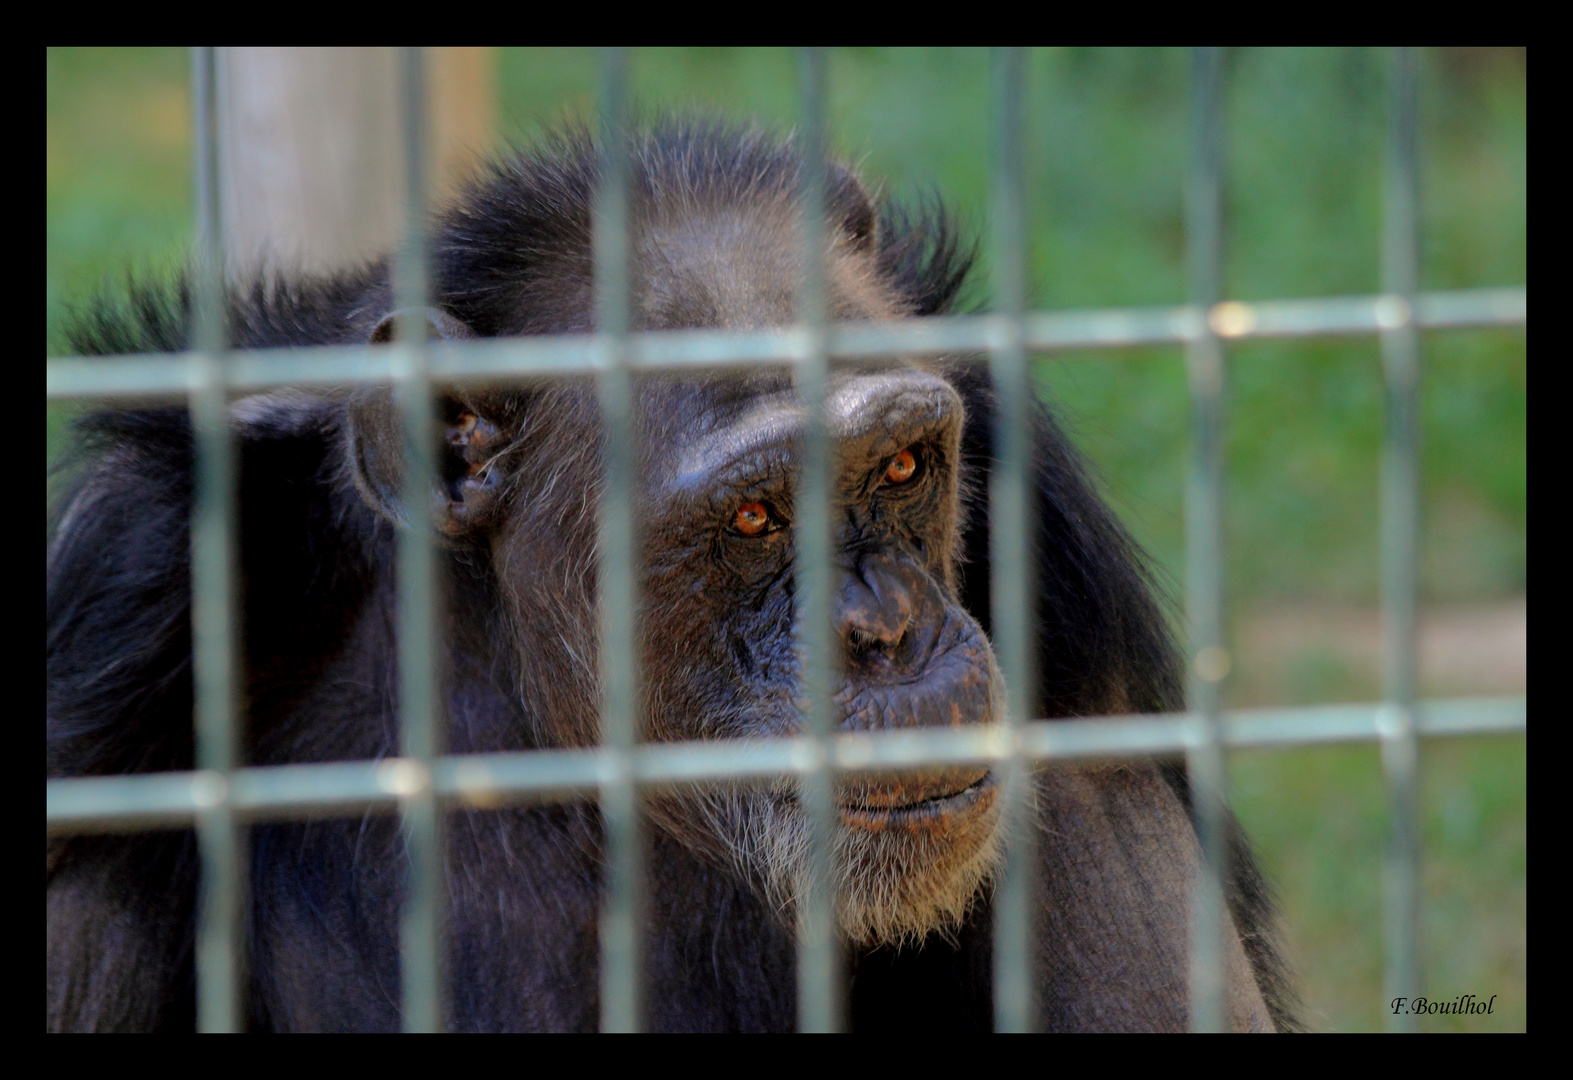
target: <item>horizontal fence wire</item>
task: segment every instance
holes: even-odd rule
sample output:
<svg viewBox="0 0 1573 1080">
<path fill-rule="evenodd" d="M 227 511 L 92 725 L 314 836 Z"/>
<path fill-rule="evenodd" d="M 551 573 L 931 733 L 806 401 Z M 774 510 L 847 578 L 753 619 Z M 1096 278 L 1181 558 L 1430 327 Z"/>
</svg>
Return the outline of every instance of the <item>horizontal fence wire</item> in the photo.
<svg viewBox="0 0 1573 1080">
<path fill-rule="evenodd" d="M 504 752 L 439 757 L 428 767 L 409 759 L 238 768 L 228 779 L 207 771 L 48 780 L 46 784 L 46 827 L 51 834 L 189 827 L 203 810 L 228 800 L 248 821 L 341 816 L 396 811 L 399 799 L 427 783 L 444 804 L 484 808 L 519 801 L 547 801 L 591 795 L 623 768 L 599 749 Z M 763 782 L 820 768 L 820 756 L 806 737 L 646 744 L 636 748 L 626 769 L 637 783 L 652 786 L 704 784 L 728 781 Z M 1182 755 L 1204 737 L 1195 717 L 1181 713 L 1033 722 L 1018 737 L 1023 758 L 1042 763 Z M 981 725 L 969 728 L 838 734 L 828 745 L 825 759 L 834 770 L 898 768 L 919 764 L 984 763 L 1008 759 L 1013 739 L 1002 725 Z M 1223 712 L 1220 740 L 1228 748 L 1272 748 L 1380 741 L 1394 724 L 1391 705 L 1349 704 Z M 1527 698 L 1515 697 L 1421 701 L 1415 705 L 1415 732 L 1421 738 L 1525 732 Z"/>
<path fill-rule="evenodd" d="M 1527 325 L 1527 288 L 1495 288 L 1419 294 L 1411 304 L 1394 295 L 1223 302 L 1208 310 L 1185 306 L 1029 313 L 1021 319 L 1021 341 L 1027 350 L 1040 353 L 1187 344 L 1211 328 L 1220 338 L 1241 341 L 1378 334 L 1409 322 L 1421 330 L 1508 327 Z M 599 334 L 427 343 L 428 373 L 435 382 L 451 385 L 533 377 L 591 376 L 610 366 L 615 346 Z M 1012 320 L 996 315 L 969 315 L 834 326 L 825 329 L 824 352 L 833 359 L 917 358 L 943 356 L 960 362 L 977 361 L 1013 340 Z M 625 339 L 628 366 L 640 371 L 747 370 L 763 364 L 791 365 L 805 361 L 814 346 L 808 334 L 799 328 L 752 331 L 698 330 L 644 332 Z M 322 346 L 252 350 L 232 356 L 227 384 L 233 392 L 255 392 L 278 388 L 393 384 L 400 370 L 389 347 Z M 190 354 L 137 354 L 106 357 L 52 357 L 46 362 L 46 397 L 51 400 L 185 396 L 197 375 Z"/>
<path fill-rule="evenodd" d="M 233 1031 L 243 1026 L 245 823 L 399 813 L 411 859 L 400 929 L 405 1030 L 442 1030 L 442 811 L 590 797 L 599 798 L 608 827 L 609 883 L 602 923 L 602 1030 L 638 1028 L 641 876 L 637 788 L 802 781 L 816 854 L 801 925 L 799 1020 L 805 1030 L 832 1030 L 842 1023 L 830 882 L 831 777 L 836 771 L 989 762 L 1011 777 L 1064 762 L 1184 756 L 1198 797 L 1204 870 L 1193 907 L 1192 1028 L 1223 1028 L 1222 941 L 1222 750 L 1375 741 L 1382 745 L 1393 814 L 1386 894 L 1388 996 L 1414 993 L 1418 974 L 1419 845 L 1414 752 L 1417 738 L 1525 731 L 1527 698 L 1414 700 L 1416 561 L 1418 538 L 1418 332 L 1528 325 L 1526 288 L 1418 293 L 1414 51 L 1396 54 L 1382 295 L 1254 301 L 1221 300 L 1221 63 L 1216 50 L 1196 51 L 1188 222 L 1192 303 L 1173 307 L 1024 312 L 1021 51 L 996 52 L 993 108 L 999 313 L 826 327 L 819 252 L 823 190 L 823 54 L 801 53 L 806 174 L 803 235 L 808 281 L 795 328 L 629 333 L 627 283 L 626 51 L 605 54 L 602 101 L 607 147 L 597 213 L 598 334 L 428 343 L 421 318 L 402 319 L 398 345 L 226 351 L 222 339 L 214 133 L 215 51 L 194 50 L 200 234 L 205 240 L 192 353 L 47 359 L 48 400 L 190 400 L 201 447 L 193 558 L 198 768 L 192 772 L 46 780 L 46 835 L 196 828 L 201 838 L 204 888 L 198 951 L 199 1027 Z M 1031 590 L 1026 551 L 1026 412 L 1002 407 L 992 510 L 1009 529 L 996 529 L 996 641 L 1014 705 L 1004 722 L 967 728 L 833 734 L 827 702 L 834 660 L 812 616 L 801 629 L 810 713 L 801 737 L 639 745 L 633 620 L 605 614 L 637 611 L 630 518 L 632 373 L 792 368 L 809 403 L 822 402 L 829 360 L 943 357 L 955 362 L 992 362 L 1002 402 L 1026 401 L 1027 354 L 1170 345 L 1186 346 L 1193 407 L 1193 465 L 1188 500 L 1189 713 L 1026 722 Z M 245 395 L 285 388 L 395 387 L 405 415 L 410 509 L 424 506 L 432 386 L 595 376 L 607 429 L 607 489 L 601 527 L 601 645 L 606 699 L 600 748 L 444 756 L 438 740 L 434 565 L 428 528 L 400 546 L 401 757 L 372 761 L 237 768 L 233 445 L 224 417 L 245 418 Z M 1389 388 L 1382 489 L 1386 676 L 1384 703 L 1223 711 L 1221 404 L 1224 342 L 1380 334 Z M 996 1024 L 1004 1030 L 1029 1028 L 1033 1018 L 1029 898 L 1031 844 L 1012 843 L 996 919 Z M 409 192 L 424 191 L 420 53 L 406 49 L 402 74 Z M 411 213 L 397 269 L 401 309 L 423 310 L 428 282 L 419 213 Z M 828 594 L 828 488 L 821 477 L 813 499 L 827 528 L 799 543 L 816 552 L 802 590 L 811 616 Z"/>
</svg>

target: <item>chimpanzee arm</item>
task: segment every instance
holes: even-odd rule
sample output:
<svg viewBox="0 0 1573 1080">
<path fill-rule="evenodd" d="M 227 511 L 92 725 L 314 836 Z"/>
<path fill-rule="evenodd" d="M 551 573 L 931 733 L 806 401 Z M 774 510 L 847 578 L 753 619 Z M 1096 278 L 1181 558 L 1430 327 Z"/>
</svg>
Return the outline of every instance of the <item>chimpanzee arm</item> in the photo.
<svg viewBox="0 0 1573 1080">
<path fill-rule="evenodd" d="M 1036 936 L 1042 1022 L 1045 1030 L 1186 1031 L 1189 1019 L 1188 988 L 1189 896 L 1199 864 L 1199 846 L 1183 805 L 1155 766 L 1138 765 L 1051 770 L 1041 775 L 1037 786 L 1041 888 Z M 1274 1025 L 1231 917 L 1224 942 L 1226 1028 L 1243 1031 L 1271 1031 Z"/>
<path fill-rule="evenodd" d="M 46 597 L 47 774 L 53 777 L 190 769 L 192 758 L 189 587 L 190 432 L 182 411 L 165 410 L 94 418 L 77 429 L 92 456 L 61 503 L 48 554 Z M 190 832 L 52 840 L 46 847 L 47 1025 L 52 1030 L 136 1030 L 189 1027 L 194 1015 L 191 960 L 196 861 Z"/>
<path fill-rule="evenodd" d="M 1183 708 L 1182 667 L 1142 553 L 1098 495 L 1076 453 L 1047 410 L 1039 408 L 1034 419 L 1034 603 L 1036 656 L 1033 717 L 1049 718 L 1172 711 Z M 1182 912 L 1170 919 L 1173 941 L 1154 932 L 1159 923 L 1123 925 L 1111 914 L 1120 909 L 1133 918 L 1149 908 L 1128 905 L 1130 887 L 1154 888 L 1164 880 L 1186 898 L 1196 842 L 1184 767 L 1138 765 L 1121 771 L 1052 771 L 1043 778 L 1040 847 L 1051 912 L 1108 923 L 1103 937 L 1084 938 L 1133 959 L 1176 947 L 1179 998 L 1160 1009 L 1158 983 L 1146 988 L 1147 1015 L 1185 1025 L 1184 950 L 1189 934 Z M 1236 1026 L 1254 1027 L 1255 1003 L 1266 997 L 1273 1027 L 1295 1028 L 1292 995 L 1274 940 L 1274 908 L 1242 830 L 1229 819 L 1230 876 L 1225 893 L 1236 933 L 1229 938 L 1232 951 L 1243 947 L 1254 982 L 1237 983 L 1249 1001 L 1230 1001 Z M 968 407 L 962 447 L 971 471 L 962 586 L 964 603 L 986 629 L 991 628 L 991 573 L 987 489 L 993 459 L 995 406 L 987 368 L 971 365 L 950 373 Z M 1070 987 L 1100 975 L 1078 953 L 1045 970 L 1048 1020 L 1055 1022 L 1054 999 L 1069 1005 L 1090 986 Z M 1099 859 L 1109 860 L 1106 876 L 1091 872 Z M 1062 1011 L 1061 1022 L 1073 1028 L 1081 1023 Z M 1140 949 L 1131 935 L 1153 935 Z"/>
</svg>

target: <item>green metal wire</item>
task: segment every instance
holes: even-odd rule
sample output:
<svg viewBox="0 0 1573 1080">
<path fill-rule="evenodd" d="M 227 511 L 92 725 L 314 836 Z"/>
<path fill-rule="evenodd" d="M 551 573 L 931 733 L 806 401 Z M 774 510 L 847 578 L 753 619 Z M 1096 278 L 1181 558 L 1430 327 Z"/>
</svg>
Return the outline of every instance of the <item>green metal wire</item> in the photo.
<svg viewBox="0 0 1573 1080">
<path fill-rule="evenodd" d="M 601 920 L 601 1031 L 636 1032 L 641 1025 L 642 855 L 638 793 L 627 762 L 638 740 L 637 699 L 638 637 L 634 529 L 635 505 L 634 388 L 627 361 L 626 339 L 629 326 L 629 229 L 628 50 L 621 47 L 604 50 L 601 62 L 600 177 L 594 233 L 598 332 L 606 360 L 597 384 L 603 424 L 603 479 L 598 527 L 599 667 L 603 691 L 602 738 L 611 768 L 598 793 L 605 832 L 607 877 Z"/>
<path fill-rule="evenodd" d="M 455 385 L 592 375 L 609 364 L 603 343 L 584 335 L 428 344 L 428 371 L 435 381 Z M 1085 351 L 1142 345 L 1187 344 L 1203 332 L 1204 323 L 1194 306 L 1029 313 L 1022 319 L 1023 345 L 1032 352 Z M 653 371 L 755 370 L 764 365 L 791 366 L 809 353 L 808 339 L 800 329 L 751 331 L 690 330 L 641 333 L 627 339 L 627 353 L 632 369 Z M 997 348 L 1011 336 L 1010 320 L 995 315 L 970 315 L 827 327 L 824 348 L 832 359 L 942 356 L 959 361 Z M 1312 338 L 1379 333 L 1393 313 L 1391 297 L 1376 296 L 1228 303 L 1219 335 L 1231 341 Z M 349 383 L 388 384 L 396 378 L 395 363 L 384 350 L 325 346 L 250 351 L 230 357 L 228 385 L 235 391 L 254 392 L 282 386 L 339 387 Z M 194 380 L 191 354 L 79 358 L 50 358 L 45 362 L 47 399 L 179 399 Z M 1420 329 L 1526 326 L 1528 291 L 1520 287 L 1431 293 L 1418 296 L 1413 312 Z"/>
<path fill-rule="evenodd" d="M 1029 716 L 1033 694 L 1031 572 L 1032 503 L 1031 440 L 1034 393 L 1020 325 L 1026 298 L 1026 221 L 1023 162 L 1025 54 L 1021 48 L 996 49 L 992 64 L 993 183 L 991 200 L 995 305 L 1004 320 L 1002 338 L 990 355 L 997 404 L 994 465 L 990 480 L 991 633 L 1008 692 L 1003 734 L 1010 752 L 1000 765 L 998 780 L 1007 852 L 994 897 L 994 1022 L 997 1031 L 1029 1031 L 1036 1020 L 1033 935 L 1033 914 L 1037 867 L 1031 774 L 1016 742 Z"/>
<path fill-rule="evenodd" d="M 406 761 L 392 760 L 254 767 L 238 770 L 228 783 L 229 798 L 245 821 L 357 816 L 394 810 L 409 778 Z M 46 829 L 53 835 L 191 826 L 212 789 L 208 772 L 54 779 L 46 782 Z M 433 788 L 443 802 L 491 808 L 513 802 L 550 802 L 594 794 L 618 773 L 603 749 L 529 751 L 448 756 L 432 763 Z M 818 769 L 819 755 L 807 737 L 654 744 L 637 748 L 631 773 L 641 784 L 678 786 L 733 778 L 763 782 Z M 1188 716 L 1169 715 L 1038 721 L 1021 729 L 1019 751 L 1033 762 L 1121 759 L 1186 752 L 1198 735 Z M 981 727 L 840 734 L 830 744 L 829 761 L 839 769 L 1002 761 L 1013 752 L 1013 743 L 998 730 Z M 1226 747 L 1281 747 L 1378 741 L 1389 711 L 1382 703 L 1238 711 L 1224 713 L 1223 740 Z M 1416 705 L 1417 734 L 1422 737 L 1525 732 L 1528 702 L 1522 697 L 1422 701 Z"/>
<path fill-rule="evenodd" d="M 838 820 L 833 777 L 823 743 L 834 733 L 833 699 L 837 643 L 832 636 L 830 574 L 834 550 L 831 521 L 833 459 L 825 413 L 830 374 L 828 357 L 824 349 L 826 300 L 825 285 L 826 143 L 824 133 L 826 71 L 823 48 L 802 48 L 798 55 L 802 168 L 799 237 L 802 265 L 798 315 L 802 327 L 804 351 L 794 373 L 805 415 L 794 539 L 793 569 L 802 694 L 811 765 L 801 776 L 800 796 L 808 830 L 806 879 L 798 903 L 798 1024 L 803 1032 L 834 1032 L 844 1025 L 840 990 L 840 954 L 835 907 L 835 836 Z"/>
<path fill-rule="evenodd" d="M 197 768 L 204 771 L 198 789 L 202 803 L 196 822 L 202 867 L 197 944 L 198 1030 L 206 1032 L 235 1032 L 243 1027 L 245 966 L 243 919 L 247 843 L 228 798 L 228 781 L 238 762 L 239 656 L 235 631 L 238 591 L 233 568 L 238 564 L 235 448 L 227 417 L 227 340 L 223 274 L 224 259 L 218 190 L 215 51 L 209 47 L 193 50 L 193 95 L 196 108 L 196 180 L 200 260 L 194 279 L 194 326 L 190 410 L 198 462 L 192 522 L 192 616 Z"/>
<path fill-rule="evenodd" d="M 1389 843 L 1384 862 L 1385 997 L 1389 1001 L 1423 993 L 1419 960 L 1420 850 L 1418 790 L 1418 749 L 1413 718 L 1416 692 L 1418 571 L 1420 518 L 1419 335 L 1412 316 L 1418 285 L 1418 59 L 1414 48 L 1394 50 L 1383 250 L 1383 287 L 1389 295 L 1388 326 L 1381 335 L 1386 389 L 1381 494 L 1381 554 L 1385 699 L 1390 705 L 1382 731 L 1382 755 L 1390 809 Z M 1405 1010 L 1387 1009 L 1392 1030 L 1417 1031 L 1417 1017 Z"/>
<path fill-rule="evenodd" d="M 1187 698 L 1200 735 L 1187 757 L 1193 811 L 1203 860 L 1192 891 L 1190 969 L 1191 1030 L 1201 1032 L 1224 1030 L 1223 881 L 1228 871 L 1225 831 L 1225 775 L 1221 739 L 1221 684 L 1231 666 L 1223 634 L 1223 417 L 1226 370 L 1224 348 L 1211 315 L 1222 296 L 1222 54 L 1218 48 L 1199 48 L 1193 52 L 1190 167 L 1186 189 L 1189 296 L 1202 326 L 1186 350 L 1191 416 L 1190 459 L 1186 498 L 1186 609 L 1191 638 L 1188 655 Z"/>
<path fill-rule="evenodd" d="M 401 999 L 403 1030 L 413 1032 L 443 1031 L 442 936 L 444 885 L 442 823 L 430 781 L 430 764 L 440 752 L 438 725 L 440 679 L 435 616 L 438 585 L 431 498 L 436 483 L 435 438 L 425 344 L 429 269 L 425 222 L 427 137 L 423 55 L 419 48 L 400 49 L 399 76 L 403 123 L 406 213 L 401 249 L 394 268 L 396 301 L 401 312 L 395 361 L 401 367 L 395 386 L 404 437 L 404 523 L 397 540 L 400 745 L 406 764 L 399 787 L 401 826 L 409 862 L 400 920 Z"/>
<path fill-rule="evenodd" d="M 1024 1031 L 1034 1022 L 1029 763 L 1187 753 L 1204 862 L 1192 910 L 1192 1028 L 1223 1028 L 1223 747 L 1380 741 L 1393 819 L 1384 872 L 1388 998 L 1420 994 L 1417 737 L 1525 730 L 1527 702 L 1521 698 L 1417 702 L 1415 690 L 1419 491 L 1419 329 L 1527 324 L 1525 288 L 1418 293 L 1417 53 L 1395 51 L 1381 296 L 1219 303 L 1222 299 L 1222 54 L 1196 50 L 1187 209 L 1190 304 L 1165 308 L 1026 313 L 1022 164 L 1025 54 L 1008 48 L 993 58 L 995 314 L 827 328 L 824 321 L 825 53 L 801 51 L 804 283 L 798 328 L 760 332 L 694 331 L 629 334 L 627 50 L 607 50 L 602 63 L 602 168 L 595 227 L 598 335 L 510 342 L 426 343 L 424 75 L 419 49 L 400 54 L 409 214 L 394 280 L 402 317 L 397 350 L 277 349 L 230 357 L 226 349 L 217 173 L 215 50 L 193 49 L 199 244 L 191 354 L 121 358 L 50 358 L 45 386 L 48 398 L 189 399 L 199 462 L 192 533 L 197 772 L 47 781 L 48 835 L 195 826 L 203 865 L 197 952 L 199 1029 L 231 1032 L 245 1025 L 244 908 L 247 822 L 399 812 L 410 861 L 399 932 L 405 1030 L 443 1029 L 442 817 L 445 808 L 598 796 L 606 829 L 608 875 L 602 921 L 602 1030 L 639 1027 L 642 876 L 638 786 L 799 777 L 810 834 L 810 881 L 799 912 L 799 1024 L 805 1030 L 836 1030 L 844 1021 L 833 895 L 834 770 L 944 762 L 996 763 L 1012 840 L 996 899 L 996 1027 Z M 227 420 L 227 395 L 285 385 L 353 383 L 394 386 L 406 431 L 406 527 L 398 537 L 401 758 L 384 761 L 239 768 L 235 452 Z M 995 645 L 1011 691 L 1006 723 L 994 728 L 834 734 L 830 698 L 837 663 L 829 610 L 831 451 L 822 411 L 832 358 L 969 354 L 988 355 L 1001 402 L 991 494 Z M 443 756 L 438 736 L 437 580 L 428 495 L 435 479 L 431 385 L 596 374 L 606 437 L 599 552 L 603 746 L 589 750 Z M 638 745 L 633 505 L 633 371 L 746 370 L 764 364 L 792 369 L 808 412 L 796 548 L 806 732 L 792 739 Z M 1223 634 L 1222 568 L 1224 347 L 1225 341 L 1380 333 L 1387 384 L 1382 496 L 1385 703 L 1223 713 L 1219 688 L 1230 667 Z M 1192 404 L 1192 456 L 1187 498 L 1189 715 L 1027 723 L 1032 691 L 1030 352 L 1162 343 L 1186 345 Z M 1399 1011 L 1391 1025 L 1413 1031 L 1416 1019 Z"/>
</svg>

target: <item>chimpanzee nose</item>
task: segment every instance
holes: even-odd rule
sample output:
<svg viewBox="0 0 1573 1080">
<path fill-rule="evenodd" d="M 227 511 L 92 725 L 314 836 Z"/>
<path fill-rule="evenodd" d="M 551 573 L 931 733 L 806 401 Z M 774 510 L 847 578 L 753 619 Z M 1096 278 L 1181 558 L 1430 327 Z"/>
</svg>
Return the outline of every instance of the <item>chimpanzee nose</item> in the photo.
<svg viewBox="0 0 1573 1080">
<path fill-rule="evenodd" d="M 881 553 L 865 556 L 843 576 L 835 610 L 837 631 L 851 659 L 882 655 L 893 660 L 904 640 L 914 612 L 916 569 Z"/>
</svg>

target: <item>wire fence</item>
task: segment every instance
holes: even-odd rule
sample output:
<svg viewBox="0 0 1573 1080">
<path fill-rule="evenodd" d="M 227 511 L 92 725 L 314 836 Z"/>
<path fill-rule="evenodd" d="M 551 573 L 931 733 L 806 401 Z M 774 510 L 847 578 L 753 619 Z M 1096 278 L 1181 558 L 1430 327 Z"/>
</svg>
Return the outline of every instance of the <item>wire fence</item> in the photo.
<svg viewBox="0 0 1573 1080">
<path fill-rule="evenodd" d="M 213 49 L 193 50 L 200 273 L 195 274 L 193 351 L 182 355 L 48 359 L 49 399 L 189 400 L 199 461 L 192 529 L 196 771 L 46 781 L 49 835 L 195 827 L 204 875 L 197 951 L 198 1027 L 212 1032 L 243 1029 L 246 831 L 251 822 L 397 812 L 410 862 L 400 939 L 404 1029 L 443 1029 L 441 816 L 448 808 L 582 797 L 598 799 L 608 839 L 601 954 L 602 1030 L 639 1027 L 642 787 L 797 776 L 811 823 L 811 881 L 799 934 L 799 1024 L 805 1030 L 834 1030 L 842 1021 L 831 876 L 836 771 L 940 763 L 992 763 L 999 771 L 1007 817 L 1023 813 L 1034 763 L 1171 754 L 1186 756 L 1204 862 L 1192 904 L 1191 1023 L 1198 1032 L 1223 1028 L 1224 748 L 1378 741 L 1391 805 L 1384 887 L 1387 997 L 1412 994 L 1418 984 L 1419 854 L 1416 738 L 1525 730 L 1527 699 L 1416 700 L 1420 330 L 1527 324 L 1526 289 L 1418 292 L 1417 57 L 1412 48 L 1393 51 L 1382 295 L 1243 303 L 1222 297 L 1222 69 L 1218 49 L 1195 50 L 1186 209 L 1189 303 L 1165 308 L 1031 313 L 1025 309 L 1024 53 L 1012 48 L 995 53 L 992 90 L 994 313 L 876 324 L 826 325 L 823 268 L 806 256 L 799 325 L 778 330 L 629 333 L 628 54 L 604 53 L 599 110 L 606 149 L 594 228 L 598 333 L 572 337 L 429 343 L 418 315 L 402 326 L 395 350 L 335 347 L 230 353 L 224 348 Z M 426 492 L 435 474 L 429 403 L 433 386 L 586 374 L 596 377 L 606 433 L 599 555 L 603 743 L 598 749 L 440 755 L 435 635 L 436 565 Z M 763 364 L 789 367 L 810 413 L 795 526 L 805 699 L 812 703 L 799 737 L 642 745 L 637 738 L 634 608 L 632 377 L 635 372 L 745 369 Z M 822 410 L 832 359 L 974 355 L 990 364 L 1000 404 L 991 490 L 994 644 L 1013 704 L 1002 723 L 966 728 L 835 734 L 831 709 L 829 447 Z M 280 386 L 341 386 L 349 383 L 393 385 L 405 426 L 409 526 L 398 534 L 400 757 L 378 761 L 240 768 L 236 454 L 226 415 L 233 395 Z M 1223 401 L 1229 344 L 1240 340 L 1379 334 L 1387 387 L 1381 489 L 1385 693 L 1380 703 L 1224 712 L 1219 692 L 1230 665 L 1223 625 Z M 1029 551 L 1031 353 L 1170 343 L 1185 346 L 1192 413 L 1187 509 L 1188 712 L 1046 722 L 1025 715 L 1032 675 Z M 995 895 L 995 1017 L 998 1030 L 1028 1030 L 1033 1022 L 1029 830 L 1015 830 Z M 417 313 L 426 306 L 424 82 L 420 50 L 402 52 L 401 80 L 409 214 L 394 276 L 398 308 Z M 825 64 L 820 50 L 800 54 L 801 142 L 807 161 L 801 224 L 802 251 L 818 252 L 825 190 Z M 1412 1030 L 1414 1015 L 1393 1015 L 1391 1026 Z"/>
</svg>

